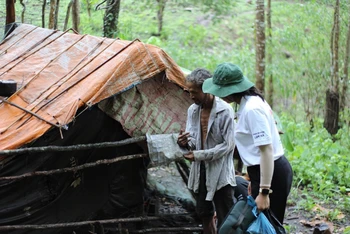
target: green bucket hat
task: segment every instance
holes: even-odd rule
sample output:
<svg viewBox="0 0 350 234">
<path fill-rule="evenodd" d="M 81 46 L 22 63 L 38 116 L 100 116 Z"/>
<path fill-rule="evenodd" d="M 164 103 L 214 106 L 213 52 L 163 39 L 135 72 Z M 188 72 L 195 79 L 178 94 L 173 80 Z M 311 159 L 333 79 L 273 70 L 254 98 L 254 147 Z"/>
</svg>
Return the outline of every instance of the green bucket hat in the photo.
<svg viewBox="0 0 350 234">
<path fill-rule="evenodd" d="M 212 94 L 218 97 L 225 97 L 236 93 L 240 93 L 249 89 L 255 85 L 243 75 L 241 68 L 236 65 L 231 63 L 226 62 L 218 65 L 214 72 L 213 77 L 205 80 L 202 87 L 203 92 Z"/>
</svg>

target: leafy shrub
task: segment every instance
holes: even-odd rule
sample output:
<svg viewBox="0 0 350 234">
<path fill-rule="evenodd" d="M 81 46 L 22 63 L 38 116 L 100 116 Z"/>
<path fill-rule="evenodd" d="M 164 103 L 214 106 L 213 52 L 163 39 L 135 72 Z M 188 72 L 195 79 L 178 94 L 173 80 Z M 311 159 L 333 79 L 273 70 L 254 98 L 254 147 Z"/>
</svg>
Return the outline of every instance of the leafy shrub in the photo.
<svg viewBox="0 0 350 234">
<path fill-rule="evenodd" d="M 310 190 L 322 195 L 330 197 L 340 194 L 345 194 L 350 192 L 350 150 L 349 127 L 345 126 L 339 130 L 338 134 L 334 138 L 323 128 L 321 119 L 315 119 L 312 125 L 304 122 L 296 122 L 286 115 L 282 115 L 281 119 L 285 127 L 285 131 L 289 133 L 290 140 L 293 146 L 293 150 L 288 152 L 288 157 L 292 165 L 295 176 L 294 178 L 295 182 L 301 181 L 301 185 Z"/>
</svg>

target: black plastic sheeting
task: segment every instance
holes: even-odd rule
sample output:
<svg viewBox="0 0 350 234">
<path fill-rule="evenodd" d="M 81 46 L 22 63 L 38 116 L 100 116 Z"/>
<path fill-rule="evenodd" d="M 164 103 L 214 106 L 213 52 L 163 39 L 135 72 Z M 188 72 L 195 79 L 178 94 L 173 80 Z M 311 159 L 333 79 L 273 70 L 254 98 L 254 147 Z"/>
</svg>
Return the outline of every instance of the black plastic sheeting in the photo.
<svg viewBox="0 0 350 234">
<path fill-rule="evenodd" d="M 74 173 L 65 173 L 47 176 L 35 176 L 16 181 L 0 181 L 0 225 L 49 224 L 124 217 L 132 217 L 141 216 L 143 209 L 143 201 L 148 159 L 143 158 L 123 161 L 108 165 L 104 165 L 78 171 Z M 109 148 L 90 150 L 65 152 L 29 153 L 14 156 L 11 160 L 0 166 L 0 176 L 8 176 L 19 175 L 30 172 L 56 169 L 75 166 L 101 159 L 106 159 L 124 155 L 143 153 L 142 148 L 135 144 L 114 148 Z M 121 124 L 109 117 L 95 106 L 84 112 L 69 126 L 69 131 L 62 130 L 64 138 L 62 140 L 58 129 L 53 129 L 27 147 L 34 147 L 54 145 L 60 146 L 113 141 L 119 141 L 130 137 L 124 131 Z M 51 229 L 38 231 L 24 230 L 5 232 L 18 234 L 27 233 L 74 233 L 87 233 L 92 227 L 85 226 L 77 228 Z"/>
</svg>

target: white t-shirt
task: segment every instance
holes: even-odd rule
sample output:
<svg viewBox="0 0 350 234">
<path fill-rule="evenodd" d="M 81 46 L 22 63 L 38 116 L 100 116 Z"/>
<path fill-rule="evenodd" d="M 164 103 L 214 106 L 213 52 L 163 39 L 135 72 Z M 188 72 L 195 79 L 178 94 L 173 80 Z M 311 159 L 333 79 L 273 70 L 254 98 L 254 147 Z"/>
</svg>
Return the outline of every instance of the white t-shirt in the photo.
<svg viewBox="0 0 350 234">
<path fill-rule="evenodd" d="M 237 123 L 235 127 L 235 142 L 243 162 L 247 166 L 260 165 L 260 153 L 259 146 L 263 145 L 272 144 L 274 161 L 284 155 L 284 151 L 274 117 L 271 109 L 267 102 L 263 101 L 259 96 L 243 96 L 237 114 Z"/>
</svg>

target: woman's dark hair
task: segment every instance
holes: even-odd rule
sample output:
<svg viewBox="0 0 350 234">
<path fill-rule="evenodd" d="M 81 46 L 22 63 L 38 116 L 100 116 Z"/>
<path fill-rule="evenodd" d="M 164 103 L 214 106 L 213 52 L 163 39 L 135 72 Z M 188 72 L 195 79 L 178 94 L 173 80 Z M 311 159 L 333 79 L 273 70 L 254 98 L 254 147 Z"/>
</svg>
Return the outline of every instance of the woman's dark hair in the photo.
<svg viewBox="0 0 350 234">
<path fill-rule="evenodd" d="M 234 94 L 234 95 L 243 97 L 244 96 L 256 96 L 260 97 L 264 102 L 264 98 L 260 90 L 259 90 L 254 86 L 249 89 L 243 92 Z"/>
</svg>

